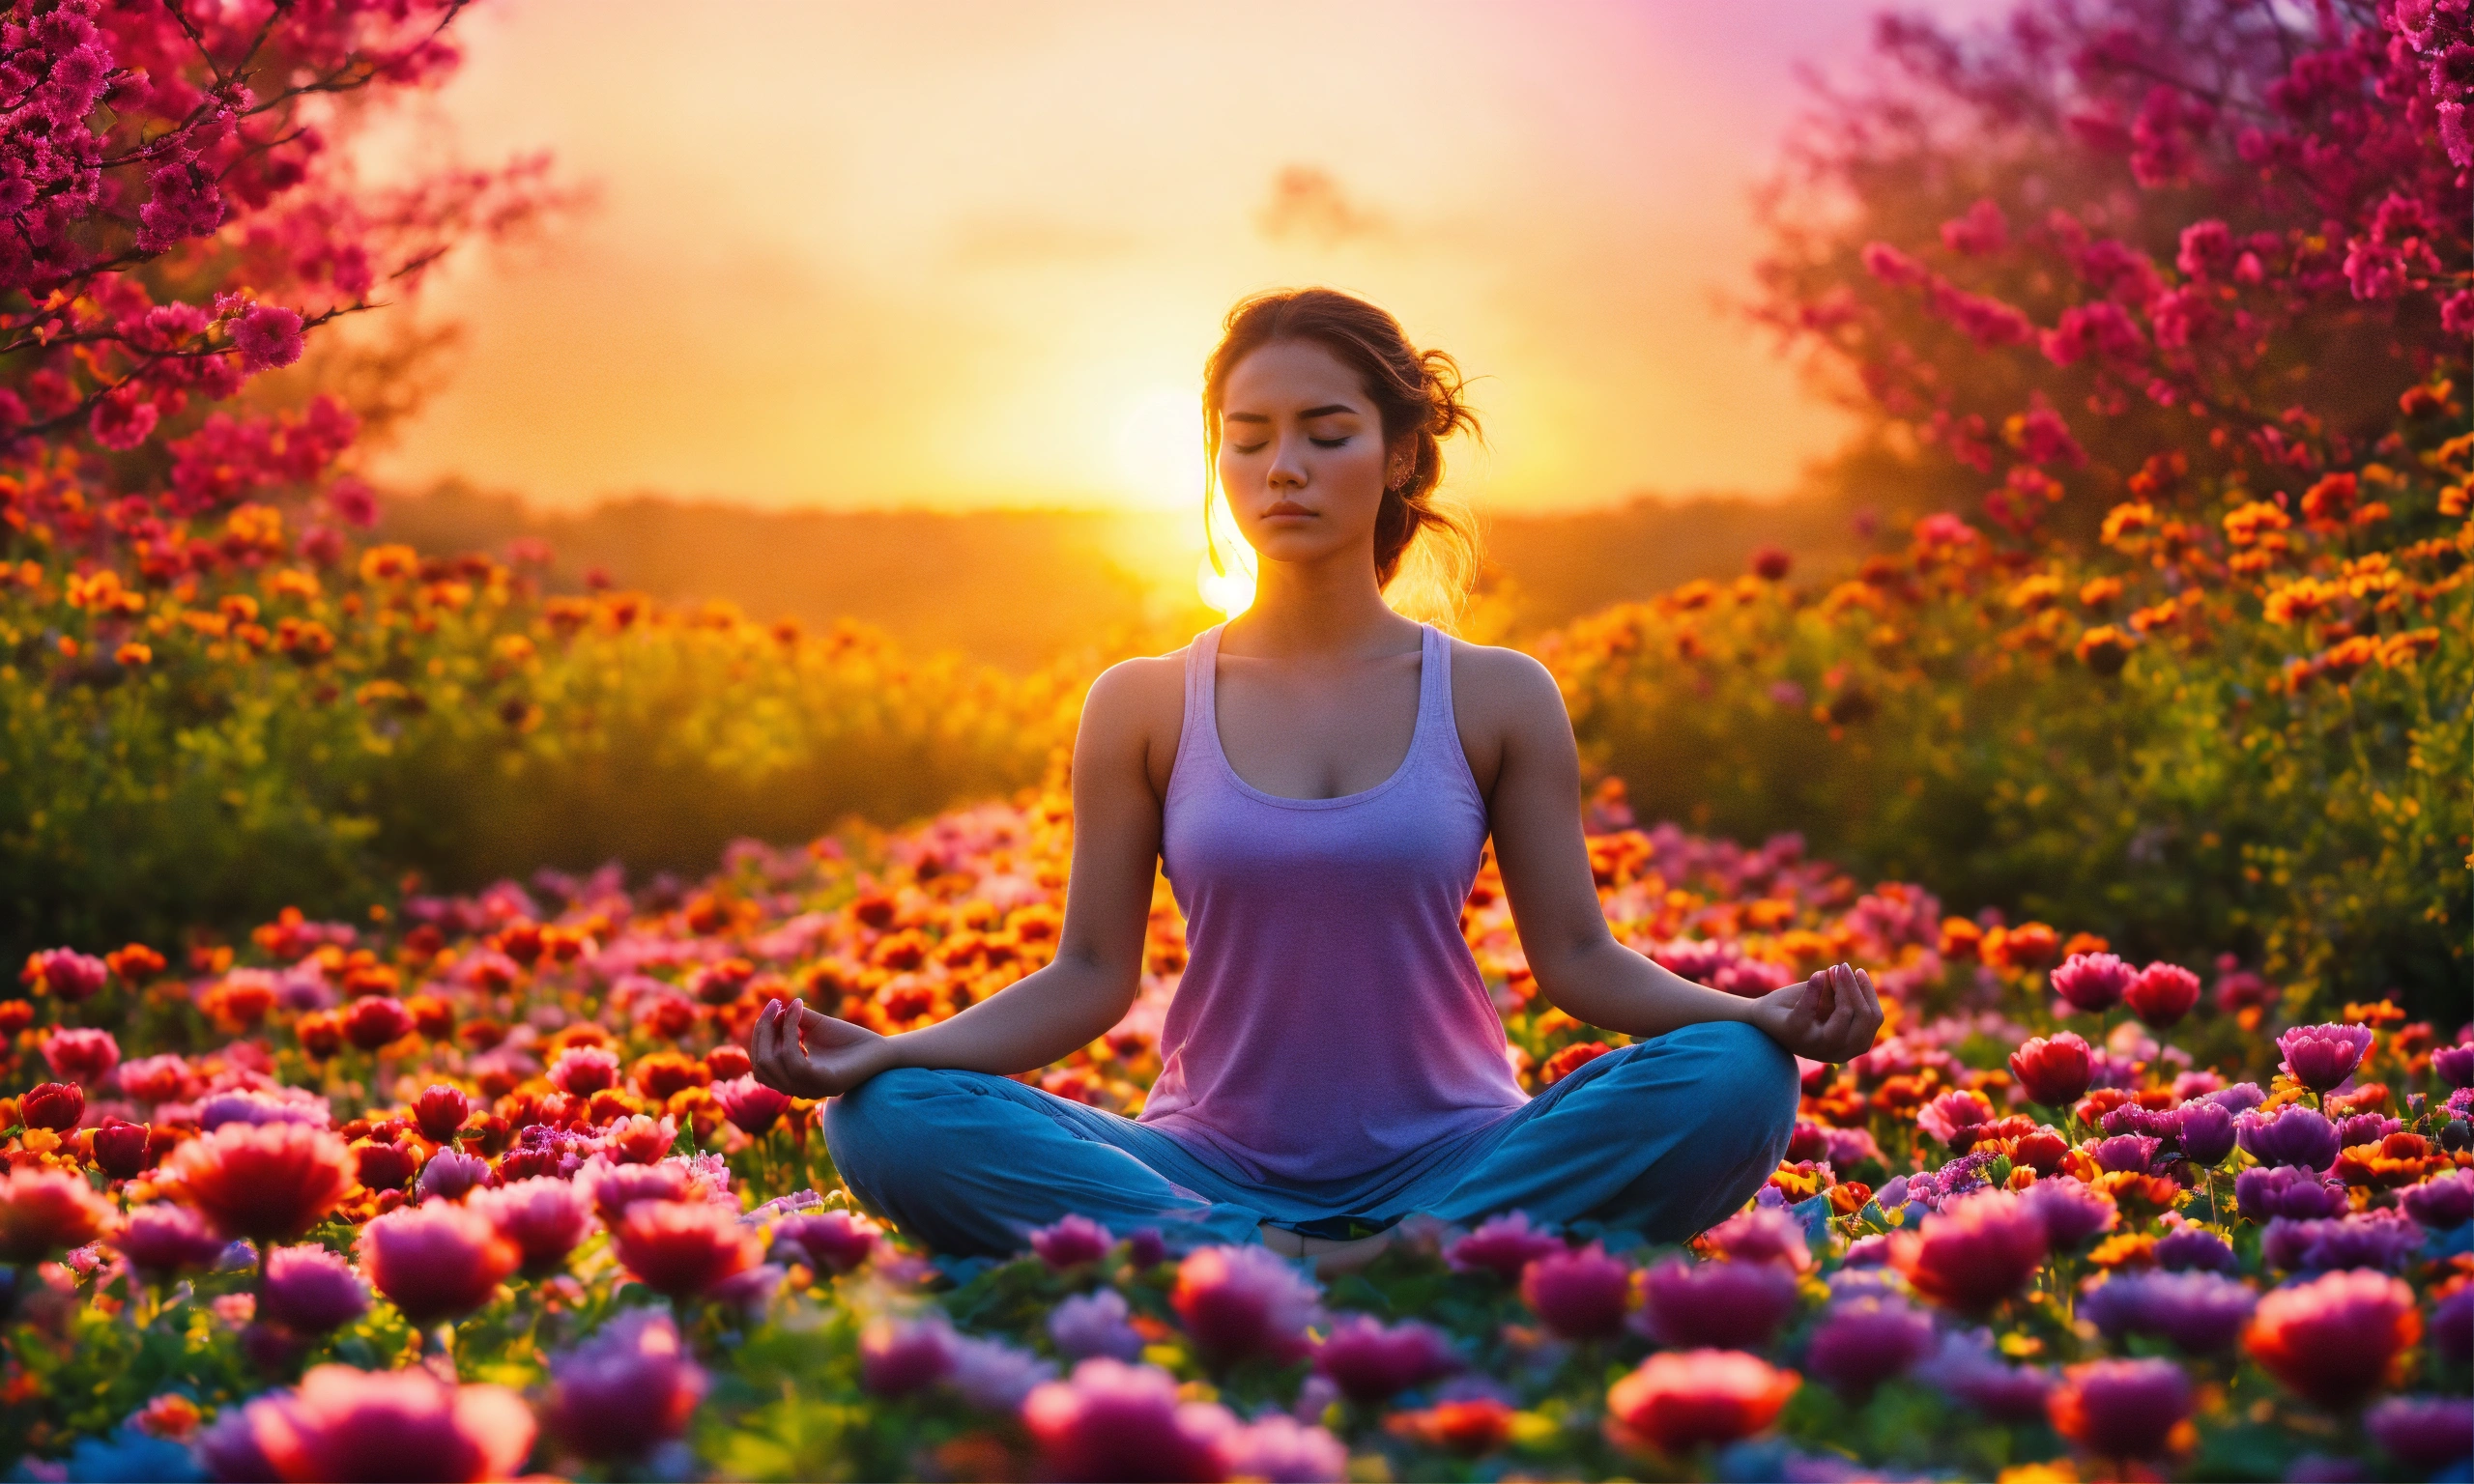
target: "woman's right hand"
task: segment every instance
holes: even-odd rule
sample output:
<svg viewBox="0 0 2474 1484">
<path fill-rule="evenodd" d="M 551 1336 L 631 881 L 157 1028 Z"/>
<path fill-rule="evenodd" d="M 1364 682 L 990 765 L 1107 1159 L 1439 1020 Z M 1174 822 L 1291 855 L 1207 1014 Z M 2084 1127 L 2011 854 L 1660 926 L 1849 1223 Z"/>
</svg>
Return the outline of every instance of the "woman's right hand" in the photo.
<svg viewBox="0 0 2474 1484">
<path fill-rule="evenodd" d="M 769 1000 L 761 1010 L 750 1038 L 751 1073 L 759 1083 L 793 1097 L 816 1099 L 844 1094 L 891 1065 L 889 1039 L 850 1022 L 823 1014 L 796 1000 Z"/>
</svg>

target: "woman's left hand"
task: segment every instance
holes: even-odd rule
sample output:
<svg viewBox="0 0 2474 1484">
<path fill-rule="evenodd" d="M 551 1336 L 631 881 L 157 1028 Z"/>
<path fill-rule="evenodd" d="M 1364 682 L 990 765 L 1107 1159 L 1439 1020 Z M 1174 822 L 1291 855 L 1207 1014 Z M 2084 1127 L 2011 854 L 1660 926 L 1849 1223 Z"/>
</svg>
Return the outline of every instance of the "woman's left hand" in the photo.
<svg viewBox="0 0 2474 1484">
<path fill-rule="evenodd" d="M 1814 974 L 1804 983 L 1783 986 L 1755 1001 L 1752 1021 L 1791 1052 L 1813 1062 L 1831 1063 L 1843 1062 L 1869 1050 L 1884 1017 L 1867 973 L 1841 961 Z"/>
</svg>

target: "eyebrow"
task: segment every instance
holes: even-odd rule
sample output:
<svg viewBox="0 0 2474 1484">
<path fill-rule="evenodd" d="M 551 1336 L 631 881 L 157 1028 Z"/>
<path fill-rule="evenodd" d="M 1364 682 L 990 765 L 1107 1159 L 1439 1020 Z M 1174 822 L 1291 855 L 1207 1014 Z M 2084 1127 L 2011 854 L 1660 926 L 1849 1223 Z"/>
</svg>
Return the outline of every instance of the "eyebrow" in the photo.
<svg viewBox="0 0 2474 1484">
<path fill-rule="evenodd" d="M 1301 418 L 1309 419 L 1335 414 L 1357 414 L 1359 410 L 1347 404 L 1329 404 L 1305 411 L 1300 414 Z M 1229 413 L 1224 414 L 1224 421 L 1267 422 L 1271 419 L 1264 414 L 1251 413 Z"/>
</svg>

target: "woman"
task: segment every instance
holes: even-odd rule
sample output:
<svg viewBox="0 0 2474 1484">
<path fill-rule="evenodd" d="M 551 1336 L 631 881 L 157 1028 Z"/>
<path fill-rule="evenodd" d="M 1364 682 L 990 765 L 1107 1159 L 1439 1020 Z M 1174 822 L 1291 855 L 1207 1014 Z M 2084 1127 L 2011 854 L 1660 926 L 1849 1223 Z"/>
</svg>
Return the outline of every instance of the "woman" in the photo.
<svg viewBox="0 0 2474 1484">
<path fill-rule="evenodd" d="M 1467 533 L 1431 502 L 1442 473 L 1438 438 L 1474 423 L 1450 357 L 1414 351 L 1389 313 L 1344 294 L 1315 289 L 1264 295 L 1237 304 L 1205 372 L 1208 460 L 1259 563 L 1254 605 L 1174 654 L 1116 664 L 1089 691 L 1073 755 L 1074 841 L 1065 915 L 1053 962 L 943 1022 L 887 1038 L 791 1002 L 767 1004 L 751 1038 L 756 1077 L 796 1097 L 828 1097 L 824 1132 L 839 1173 L 860 1202 L 941 1252 L 1010 1254 L 1028 1229 L 1079 1212 L 1121 1232 L 1156 1226 L 1171 1246 L 1259 1240 L 1332 1272 L 1366 1261 L 1413 1211 L 1462 1222 L 1503 1211 L 1680 1241 L 1739 1208 L 1777 1165 L 1798 1106 L 1796 1056 L 1838 1062 L 1867 1049 L 1883 1018 L 1867 975 L 1841 963 L 1755 1000 L 1690 983 L 1614 940 L 1600 912 L 1581 830 L 1576 748 L 1556 682 L 1525 654 L 1461 642 L 1387 608 L 1382 593 L 1421 534 L 1467 561 Z M 1508 1065 L 1505 1037 L 1459 928 L 1488 834 L 1539 993 L 1580 1021 L 1640 1039 L 1526 1098 Z M 1008 1078 L 1082 1047 L 1117 1023 L 1136 997 L 1156 861 L 1187 915 L 1190 957 L 1161 1035 L 1162 1072 L 1137 1121 L 1087 1107 Z"/>
</svg>

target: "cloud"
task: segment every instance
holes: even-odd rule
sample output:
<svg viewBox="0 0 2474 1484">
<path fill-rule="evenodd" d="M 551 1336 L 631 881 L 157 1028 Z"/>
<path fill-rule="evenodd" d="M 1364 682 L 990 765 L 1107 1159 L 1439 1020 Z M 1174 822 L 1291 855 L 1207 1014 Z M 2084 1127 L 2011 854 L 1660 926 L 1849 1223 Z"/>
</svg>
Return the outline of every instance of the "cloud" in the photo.
<svg viewBox="0 0 2474 1484">
<path fill-rule="evenodd" d="M 1276 176 L 1270 198 L 1254 216 L 1259 231 L 1270 241 L 1302 240 L 1329 248 L 1350 240 L 1387 237 L 1392 229 L 1383 214 L 1354 204 L 1328 171 L 1314 166 L 1291 163 Z"/>
</svg>

